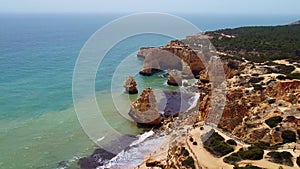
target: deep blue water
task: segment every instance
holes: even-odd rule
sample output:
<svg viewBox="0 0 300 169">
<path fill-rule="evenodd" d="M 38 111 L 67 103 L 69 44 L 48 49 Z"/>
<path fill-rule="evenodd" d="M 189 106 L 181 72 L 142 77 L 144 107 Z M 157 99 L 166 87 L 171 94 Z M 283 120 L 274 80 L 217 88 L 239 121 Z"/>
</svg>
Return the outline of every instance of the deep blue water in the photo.
<svg viewBox="0 0 300 169">
<path fill-rule="evenodd" d="M 112 20 L 118 18 L 122 14 L 16 14 L 0 14 L 0 129 L 0 153 L 0 168 L 15 168 L 26 166 L 25 168 L 37 168 L 44 164 L 43 168 L 51 168 L 60 160 L 66 160 L 70 158 L 76 153 L 84 152 L 93 145 L 81 130 L 72 107 L 72 74 L 80 50 L 91 35 L 102 26 Z M 299 20 L 299 16 L 274 15 L 211 15 L 179 14 L 183 17 L 199 27 L 203 31 L 232 27 L 258 25 L 272 25 L 287 24 L 294 21 Z M 133 37 L 116 45 L 107 55 L 100 67 L 96 81 L 96 91 L 106 91 L 110 89 L 110 77 L 113 73 L 114 67 L 118 65 L 124 57 L 136 51 L 143 46 L 157 46 L 166 44 L 170 38 L 150 34 L 146 35 Z M 51 138 L 62 138 L 57 143 L 58 147 L 51 152 L 51 157 L 44 150 L 40 156 L 40 163 L 30 161 L 31 155 L 38 152 L 39 148 L 49 146 L 49 139 L 44 133 L 52 133 Z M 64 124 L 64 130 L 72 133 L 72 137 L 56 128 L 60 119 Z M 25 158 L 21 165 L 12 165 L 13 158 Z M 32 140 L 33 136 L 40 138 L 39 145 L 35 147 L 36 142 Z M 73 139 L 74 135 L 79 135 L 73 141 L 78 144 L 70 144 L 68 139 Z M 29 146 L 30 151 L 26 156 L 21 153 L 26 154 Z M 1 153 L 6 151 L 7 155 Z"/>
</svg>

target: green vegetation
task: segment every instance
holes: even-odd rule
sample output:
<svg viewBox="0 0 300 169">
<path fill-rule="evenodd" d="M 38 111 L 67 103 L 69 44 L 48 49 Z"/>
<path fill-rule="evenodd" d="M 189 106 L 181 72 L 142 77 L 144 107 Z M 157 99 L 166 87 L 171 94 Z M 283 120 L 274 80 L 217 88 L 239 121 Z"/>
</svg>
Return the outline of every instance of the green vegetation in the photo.
<svg viewBox="0 0 300 169">
<path fill-rule="evenodd" d="M 296 142 L 296 133 L 290 130 L 286 130 L 282 132 L 281 136 L 283 140 L 283 144 L 284 143 Z"/>
<path fill-rule="evenodd" d="M 182 166 L 188 166 L 192 168 L 192 169 L 196 169 L 195 168 L 194 160 L 190 155 L 186 160 L 182 161 Z"/>
<path fill-rule="evenodd" d="M 264 150 L 274 150 L 278 148 L 278 145 L 271 146 L 270 143 L 259 141 L 259 142 L 254 144 L 254 146 L 255 146 Z"/>
<path fill-rule="evenodd" d="M 262 81 L 263 79 L 264 81 L 264 77 L 253 77 L 248 81 L 251 83 L 258 83 Z"/>
<path fill-rule="evenodd" d="M 236 166 L 235 165 L 233 169 L 263 169 L 261 168 L 256 166 L 248 165 L 244 166 L 246 167 L 240 167 Z"/>
<path fill-rule="evenodd" d="M 278 64 L 273 70 L 272 68 L 272 73 L 277 73 L 287 75 L 292 73 L 295 69 L 295 67 L 290 65 L 288 65 Z"/>
<path fill-rule="evenodd" d="M 181 154 L 185 156 L 189 156 L 189 151 L 185 149 L 187 148 L 183 147 L 181 149 Z"/>
<path fill-rule="evenodd" d="M 300 73 L 291 73 L 293 74 L 288 74 L 287 77 L 289 79 L 300 79 Z"/>
<path fill-rule="evenodd" d="M 232 139 L 230 139 L 226 141 L 226 143 L 233 146 L 237 146 L 237 143 Z"/>
<path fill-rule="evenodd" d="M 286 59 L 297 61 L 299 61 L 300 55 L 300 26 L 298 25 L 289 26 L 269 26 L 249 27 L 245 27 L 233 29 L 228 29 L 211 32 L 207 32 L 214 37 L 211 41 L 218 51 L 220 51 L 232 54 L 235 57 L 240 58 L 244 57 L 251 61 L 258 62 L 262 62 L 271 60 Z M 230 38 L 222 36 L 221 33 L 228 35 L 234 35 L 236 38 Z"/>
<path fill-rule="evenodd" d="M 264 150 L 258 147 L 249 147 L 249 149 L 248 150 L 244 150 L 241 148 L 238 152 L 234 153 L 229 156 L 224 158 L 224 162 L 231 164 L 235 164 L 235 163 L 240 161 L 243 160 L 259 160 L 263 158 Z"/>
<path fill-rule="evenodd" d="M 261 84 L 252 84 L 252 85 L 255 91 L 256 90 L 262 90 L 263 88 Z"/>
<path fill-rule="evenodd" d="M 276 99 L 269 99 L 268 102 L 270 104 L 272 104 L 276 102 Z"/>
<path fill-rule="evenodd" d="M 266 155 L 268 155 L 272 158 L 269 160 L 275 163 L 281 164 L 289 166 L 293 166 L 292 157 L 293 157 L 291 153 L 286 151 L 282 151 L 284 152 L 270 152 Z"/>
<path fill-rule="evenodd" d="M 275 116 L 270 118 L 266 120 L 265 119 L 265 123 L 270 127 L 273 128 L 277 126 L 281 121 L 282 123 L 283 118 L 280 116 Z"/>
<path fill-rule="evenodd" d="M 234 151 L 234 148 L 226 143 L 224 140 L 225 139 L 216 132 L 214 132 L 204 143 L 204 148 L 212 154 L 218 157 L 221 157 Z"/>
</svg>

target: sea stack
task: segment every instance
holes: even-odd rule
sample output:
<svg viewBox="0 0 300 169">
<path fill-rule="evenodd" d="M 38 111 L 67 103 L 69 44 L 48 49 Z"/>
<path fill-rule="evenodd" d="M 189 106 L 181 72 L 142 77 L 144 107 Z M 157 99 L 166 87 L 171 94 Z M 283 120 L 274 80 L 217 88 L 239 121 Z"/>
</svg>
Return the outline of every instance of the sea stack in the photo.
<svg viewBox="0 0 300 169">
<path fill-rule="evenodd" d="M 126 78 L 123 84 L 124 89 L 125 87 L 126 93 L 133 94 L 137 94 L 138 92 L 136 85 L 137 86 L 135 79 L 133 78 L 135 77 L 129 76 L 130 77 Z"/>
<path fill-rule="evenodd" d="M 168 85 L 178 86 L 182 85 L 182 79 L 181 75 L 178 71 L 173 69 L 174 70 L 172 70 L 169 72 L 168 81 L 167 80 Z"/>
<path fill-rule="evenodd" d="M 161 117 L 158 111 L 158 108 L 154 93 L 153 92 L 152 88 L 145 88 L 139 98 L 131 104 L 131 107 L 129 112 L 129 116 L 131 116 L 134 121 L 140 126 L 147 127 L 157 126 L 161 124 Z"/>
</svg>

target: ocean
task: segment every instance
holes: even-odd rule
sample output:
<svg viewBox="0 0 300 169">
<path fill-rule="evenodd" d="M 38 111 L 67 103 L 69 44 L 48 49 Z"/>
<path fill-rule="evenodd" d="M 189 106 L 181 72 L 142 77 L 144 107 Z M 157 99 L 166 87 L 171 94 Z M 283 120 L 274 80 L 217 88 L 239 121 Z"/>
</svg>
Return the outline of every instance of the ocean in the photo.
<svg viewBox="0 0 300 169">
<path fill-rule="evenodd" d="M 92 34 L 104 25 L 125 14 L 11 14 L 1 13 L 0 18 L 0 135 L 0 168 L 7 169 L 16 169 L 20 168 L 31 169 L 45 169 L 58 168 L 63 166 L 67 168 L 78 168 L 77 163 L 78 158 L 91 154 L 97 146 L 83 131 L 74 110 L 72 96 L 72 77 L 76 60 L 82 47 Z M 102 110 L 105 117 L 115 130 L 121 133 L 135 135 L 143 132 L 131 122 L 119 115 L 111 100 L 111 78 L 116 68 L 125 57 L 137 51 L 140 47 L 165 45 L 171 38 L 159 35 L 146 34 L 132 37 L 117 44 L 108 52 L 99 68 L 95 82 L 97 101 L 99 105 L 103 105 Z M 260 25 L 276 25 L 287 24 L 294 21 L 299 20 L 299 16 L 287 15 L 238 15 L 194 14 L 177 14 L 194 24 L 204 31 L 243 26 Z M 150 77 L 145 77 L 135 74 L 139 91 L 146 87 L 152 87 L 156 89 L 175 89 L 165 84 L 166 79 L 161 77 L 157 74 Z M 133 67 L 138 69 L 142 67 L 142 60 L 134 56 L 130 56 L 131 61 L 124 63 L 129 69 Z M 125 96 L 122 88 L 112 88 L 121 98 Z M 135 99 L 139 95 L 132 95 L 131 100 Z M 126 108 L 122 111 L 127 112 Z"/>
</svg>

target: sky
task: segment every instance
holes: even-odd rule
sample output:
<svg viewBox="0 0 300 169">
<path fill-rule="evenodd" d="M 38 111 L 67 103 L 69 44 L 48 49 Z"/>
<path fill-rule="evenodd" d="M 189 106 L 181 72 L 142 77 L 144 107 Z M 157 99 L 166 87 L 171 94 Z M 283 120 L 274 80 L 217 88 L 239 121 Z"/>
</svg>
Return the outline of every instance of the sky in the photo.
<svg viewBox="0 0 300 169">
<path fill-rule="evenodd" d="M 187 13 L 223 13 L 242 14 L 246 13 L 267 14 L 300 14 L 300 0 L 204 0 L 132 0 L 0 0 L 0 12 L 10 12 L 14 13 L 18 12 L 25 13 L 109 13 L 116 13 L 114 12 L 123 13 L 148 12 Z"/>
</svg>

